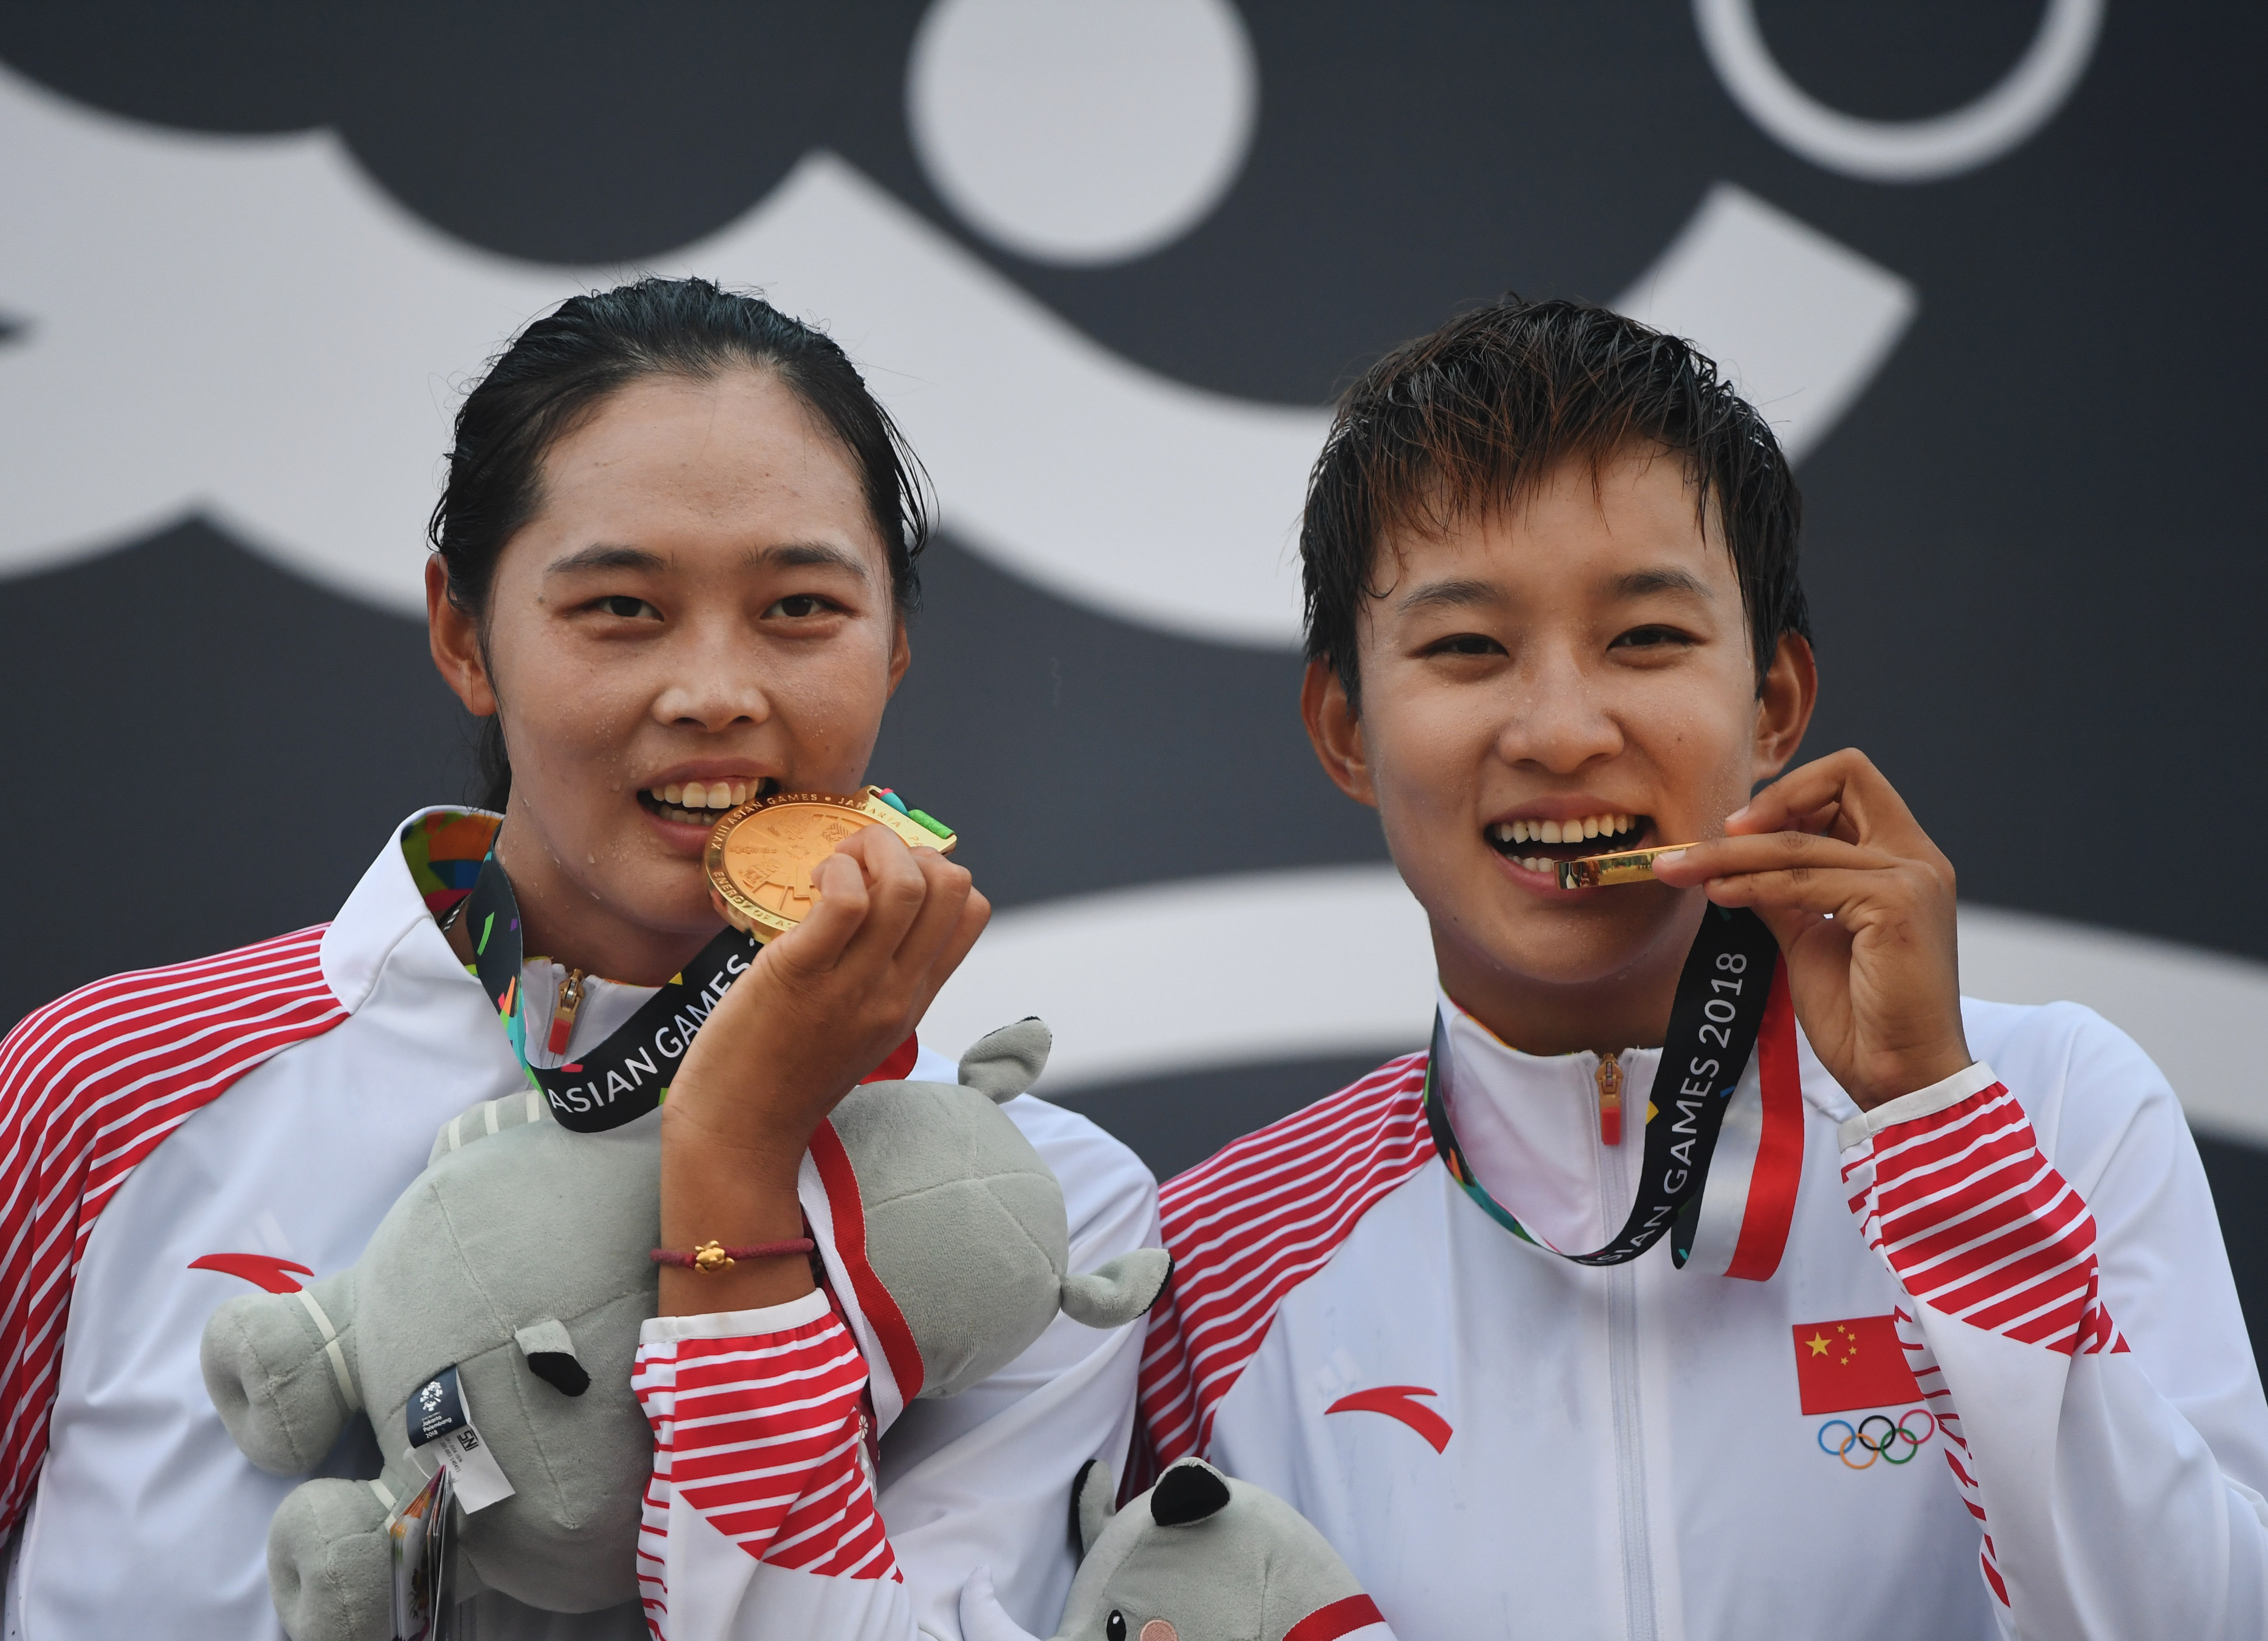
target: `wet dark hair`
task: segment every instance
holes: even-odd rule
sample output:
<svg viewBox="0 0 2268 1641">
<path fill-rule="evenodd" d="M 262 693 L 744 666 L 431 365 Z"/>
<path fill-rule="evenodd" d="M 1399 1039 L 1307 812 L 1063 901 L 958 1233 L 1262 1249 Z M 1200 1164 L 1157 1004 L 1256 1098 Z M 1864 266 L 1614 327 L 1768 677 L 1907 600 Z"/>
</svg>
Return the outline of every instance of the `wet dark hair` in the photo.
<svg viewBox="0 0 2268 1641">
<path fill-rule="evenodd" d="M 1759 691 L 1784 632 L 1810 639 L 1808 605 L 1799 576 L 1800 492 L 1771 429 L 1691 344 L 1588 303 L 1506 298 L 1462 316 L 1381 358 L 1342 396 L 1329 435 L 1311 474 L 1301 532 L 1307 658 L 1330 663 L 1359 712 L 1358 625 L 1365 599 L 1385 594 L 1374 582 L 1381 543 L 1397 529 L 1440 530 L 1469 514 L 1520 498 L 1569 458 L 1598 467 L 1626 449 L 1656 447 L 1683 461 L 1705 523 L 1713 516 L 1735 565 L 1752 641 Z"/>
<path fill-rule="evenodd" d="M 917 558 L 928 538 L 930 513 L 926 477 L 897 427 L 841 348 L 828 336 L 753 295 L 727 291 L 707 280 L 649 278 L 572 298 L 525 328 L 493 360 L 458 408 L 445 489 L 429 521 L 428 538 L 446 566 L 450 602 L 475 617 L 484 617 L 495 567 L 506 544 L 539 509 L 543 462 L 552 446 L 618 389 L 647 376 L 667 374 L 706 381 L 733 367 L 757 367 L 781 381 L 841 443 L 860 473 L 865 500 L 887 555 L 894 605 L 909 614 L 918 602 Z M 511 771 L 499 715 L 482 722 L 476 751 L 482 807 L 502 810 L 510 795 Z"/>
</svg>

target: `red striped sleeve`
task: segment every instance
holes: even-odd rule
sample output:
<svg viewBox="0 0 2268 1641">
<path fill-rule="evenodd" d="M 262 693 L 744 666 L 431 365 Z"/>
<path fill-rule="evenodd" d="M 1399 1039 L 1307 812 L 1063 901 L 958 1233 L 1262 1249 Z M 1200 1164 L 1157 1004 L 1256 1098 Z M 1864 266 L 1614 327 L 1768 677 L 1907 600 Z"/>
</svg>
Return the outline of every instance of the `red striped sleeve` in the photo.
<svg viewBox="0 0 2268 1641">
<path fill-rule="evenodd" d="M 280 1051 L 326 1031 L 348 1016 L 320 973 L 321 925 L 214 957 L 101 979 L 26 1017 L 0 1046 L 0 1535 L 14 1528 L 44 1458 L 73 1277 L 99 1212 L 132 1170 L 173 1131 L 247 1072 Z"/>
<path fill-rule="evenodd" d="M 1850 1209 L 1911 1297 L 1961 1322 L 2067 1355 L 2128 1349 L 2100 1299 L 2094 1221 L 2084 1202 L 2044 1156 L 2021 1106 L 1980 1062 L 1957 1077 L 1845 1123 L 1844 1173 Z M 1944 1373 L 1918 1319 L 1899 1306 L 1894 1323 L 1918 1385 L 1946 1443 L 1942 1450 L 1963 1502 L 1981 1530 L 1980 1567 L 1986 1583 L 2004 1608 L 2009 1601 L 1973 1459 Z"/>
<path fill-rule="evenodd" d="M 1161 1466 L 1205 1448 L 1215 1410 L 1259 1345 L 1285 1296 L 1323 1267 L 1367 1210 L 1434 1156 L 1423 1101 L 1425 1055 L 1399 1057 L 1329 1098 L 1242 1139 L 1160 1188 L 1163 1240 L 1175 1260 L 1173 1282 L 1151 1315 L 1139 1391 L 1145 1438 L 1127 1485 L 1146 1484 L 1146 1464 Z"/>
<path fill-rule="evenodd" d="M 669 1323 L 648 1324 L 632 1381 L 655 1436 L 656 1451 L 644 1507 L 639 1557 L 642 1595 L 653 1634 L 666 1634 L 668 1541 L 675 1504 L 683 1504 L 753 1560 L 821 1575 L 860 1578 L 901 1578 L 876 1504 L 865 1409 L 866 1371 L 849 1329 L 833 1311 L 814 1304 L 814 1316 L 776 1331 L 728 1337 L 672 1336 Z"/>
<path fill-rule="evenodd" d="M 1924 1098 L 1917 1114 L 1870 1123 L 1871 1142 L 1848 1153 L 1844 1171 L 1851 1208 L 1910 1295 L 1965 1323 L 2070 1355 L 2127 1349 L 2100 1298 L 2094 1220 L 2084 1201 L 2043 1154 L 2023 1108 L 1980 1066 L 1963 1076 L 1974 1089 L 1955 1086 L 1948 1098 Z"/>
</svg>

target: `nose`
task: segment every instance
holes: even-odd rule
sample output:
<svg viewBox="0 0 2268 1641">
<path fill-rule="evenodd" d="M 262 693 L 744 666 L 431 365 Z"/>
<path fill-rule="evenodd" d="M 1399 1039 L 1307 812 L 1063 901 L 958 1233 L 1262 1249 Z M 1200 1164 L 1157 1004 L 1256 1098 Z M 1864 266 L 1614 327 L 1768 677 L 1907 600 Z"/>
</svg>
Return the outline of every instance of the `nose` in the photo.
<svg viewBox="0 0 2268 1641">
<path fill-rule="evenodd" d="M 716 733 L 740 724 L 762 724 L 772 715 L 759 647 L 742 636 L 718 631 L 689 638 L 671 658 L 672 675 L 654 699 L 652 712 L 657 721 L 672 727 Z"/>
<path fill-rule="evenodd" d="M 1622 750 L 1624 742 L 1618 721 L 1608 709 L 1606 697 L 1572 649 L 1538 646 L 1512 674 L 1513 706 L 1498 735 L 1498 751 L 1507 763 L 1534 765 L 1554 775 L 1572 774 L 1594 759 L 1610 757 Z"/>
</svg>

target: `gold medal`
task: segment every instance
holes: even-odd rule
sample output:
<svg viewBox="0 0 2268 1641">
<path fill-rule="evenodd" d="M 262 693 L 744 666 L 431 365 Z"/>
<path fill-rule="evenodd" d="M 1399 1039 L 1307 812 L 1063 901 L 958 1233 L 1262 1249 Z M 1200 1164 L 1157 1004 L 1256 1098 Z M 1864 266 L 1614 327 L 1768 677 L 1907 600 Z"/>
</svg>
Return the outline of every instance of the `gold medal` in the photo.
<svg viewBox="0 0 2268 1641">
<path fill-rule="evenodd" d="M 758 799 L 728 813 L 714 828 L 703 855 L 714 901 L 727 920 L 762 942 L 792 929 L 807 915 L 818 898 L 811 874 L 843 839 L 870 825 L 887 825 L 910 846 L 928 846 L 949 854 L 958 842 L 957 834 L 919 810 L 903 810 L 871 785 L 854 798 L 817 794 L 783 794 Z"/>
<path fill-rule="evenodd" d="M 1660 855 L 1694 846 L 1683 844 L 1666 844 L 1641 849 L 1616 852 L 1559 862 L 1557 869 L 1557 886 L 1564 890 L 1616 885 L 1653 880 L 1654 861 Z"/>
</svg>

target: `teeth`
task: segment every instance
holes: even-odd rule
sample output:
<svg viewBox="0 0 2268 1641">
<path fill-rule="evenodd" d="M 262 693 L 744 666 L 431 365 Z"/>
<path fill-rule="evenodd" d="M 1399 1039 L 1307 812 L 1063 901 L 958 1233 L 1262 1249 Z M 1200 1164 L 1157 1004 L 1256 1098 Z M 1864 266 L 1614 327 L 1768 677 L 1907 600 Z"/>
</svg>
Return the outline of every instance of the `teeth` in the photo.
<svg viewBox="0 0 2268 1641">
<path fill-rule="evenodd" d="M 725 810 L 742 807 L 762 787 L 760 780 L 720 780 L 713 782 L 672 783 L 647 789 L 647 795 L 659 803 L 694 813 Z"/>
<path fill-rule="evenodd" d="M 1614 812 L 1567 820 L 1517 819 L 1496 823 L 1489 829 L 1489 835 L 1498 846 L 1532 842 L 1576 845 L 1599 839 L 1615 839 L 1619 834 L 1635 832 L 1638 819 L 1629 814 Z M 1513 857 L 1519 864 L 1546 870 L 1552 869 L 1557 862 L 1543 857 Z"/>
</svg>

